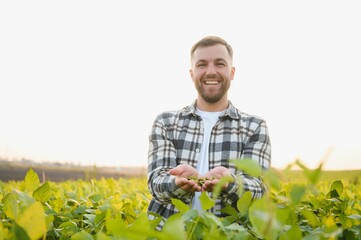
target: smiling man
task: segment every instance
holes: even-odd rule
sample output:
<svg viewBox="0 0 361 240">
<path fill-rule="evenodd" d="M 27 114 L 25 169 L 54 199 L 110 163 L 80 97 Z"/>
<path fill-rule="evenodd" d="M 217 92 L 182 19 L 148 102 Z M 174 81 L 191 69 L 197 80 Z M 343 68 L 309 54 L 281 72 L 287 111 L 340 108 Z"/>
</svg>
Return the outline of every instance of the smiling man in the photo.
<svg viewBox="0 0 361 240">
<path fill-rule="evenodd" d="M 233 182 L 224 184 L 221 193 L 214 207 L 210 211 L 220 217 L 225 215 L 219 211 L 228 204 L 235 207 L 240 193 L 239 188 L 251 192 L 253 198 L 260 198 L 266 190 L 264 185 L 260 178 L 252 177 L 237 169 L 229 160 L 238 159 L 251 159 L 257 163 L 265 170 L 271 166 L 271 148 L 267 125 L 262 118 L 242 112 L 235 107 L 228 98 L 227 93 L 235 74 L 235 69 L 233 65 L 233 51 L 231 46 L 222 38 L 215 36 L 208 36 L 195 43 L 191 50 L 191 64 L 190 75 L 198 93 L 197 99 L 190 105 L 178 111 L 170 111 L 159 114 L 154 121 L 149 138 L 148 167 L 148 186 L 153 197 L 148 208 L 148 212 L 161 215 L 165 220 L 178 211 L 171 202 L 171 198 L 177 198 L 190 205 L 195 209 L 202 210 L 199 198 L 201 192 L 205 191 L 211 194 L 215 185 L 225 176 L 233 178 Z M 149 214 L 150 218 L 154 215 Z"/>
</svg>

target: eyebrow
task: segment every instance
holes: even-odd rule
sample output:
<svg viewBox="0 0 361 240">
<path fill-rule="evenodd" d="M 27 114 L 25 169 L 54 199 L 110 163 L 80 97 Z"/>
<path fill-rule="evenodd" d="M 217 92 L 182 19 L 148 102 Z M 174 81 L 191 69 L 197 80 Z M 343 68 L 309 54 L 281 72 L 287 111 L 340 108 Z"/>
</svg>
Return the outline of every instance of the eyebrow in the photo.
<svg viewBox="0 0 361 240">
<path fill-rule="evenodd" d="M 228 62 L 223 58 L 218 58 L 213 61 L 215 62 L 221 62 L 219 61 L 223 62 L 227 62 L 226 63 Z M 196 62 L 196 63 L 205 62 L 209 62 L 207 60 L 201 59 Z"/>
<path fill-rule="evenodd" d="M 214 62 L 217 64 L 218 63 L 223 63 L 227 66 L 229 66 L 228 62 L 223 58 L 218 58 L 213 61 Z M 193 64 L 196 66 L 199 64 L 201 64 L 208 63 L 209 61 L 202 59 L 199 60 Z"/>
</svg>

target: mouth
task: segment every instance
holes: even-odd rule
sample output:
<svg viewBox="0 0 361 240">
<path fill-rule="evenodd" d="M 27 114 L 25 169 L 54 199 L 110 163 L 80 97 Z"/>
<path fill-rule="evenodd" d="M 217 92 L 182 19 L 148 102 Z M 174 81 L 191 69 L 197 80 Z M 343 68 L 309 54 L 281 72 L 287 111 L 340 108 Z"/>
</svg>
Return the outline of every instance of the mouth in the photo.
<svg viewBox="0 0 361 240">
<path fill-rule="evenodd" d="M 214 80 L 205 80 L 203 83 L 206 85 L 215 85 L 219 84 L 220 81 Z"/>
<path fill-rule="evenodd" d="M 214 78 L 204 78 L 202 79 L 202 83 L 205 85 L 217 85 L 221 83 L 221 79 L 217 77 L 212 77 Z"/>
</svg>

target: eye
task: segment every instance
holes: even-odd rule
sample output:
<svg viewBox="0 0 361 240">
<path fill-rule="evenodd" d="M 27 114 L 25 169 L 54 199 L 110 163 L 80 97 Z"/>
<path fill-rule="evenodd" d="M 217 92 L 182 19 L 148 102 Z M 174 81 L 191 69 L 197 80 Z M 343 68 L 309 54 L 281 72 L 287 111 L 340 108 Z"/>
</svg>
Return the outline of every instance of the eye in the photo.
<svg viewBox="0 0 361 240">
<path fill-rule="evenodd" d="M 198 63 L 196 66 L 199 68 L 203 68 L 207 65 L 204 63 Z"/>
<path fill-rule="evenodd" d="M 224 67 L 228 65 L 224 62 L 222 61 L 219 62 L 216 62 L 216 66 L 220 67 Z"/>
</svg>

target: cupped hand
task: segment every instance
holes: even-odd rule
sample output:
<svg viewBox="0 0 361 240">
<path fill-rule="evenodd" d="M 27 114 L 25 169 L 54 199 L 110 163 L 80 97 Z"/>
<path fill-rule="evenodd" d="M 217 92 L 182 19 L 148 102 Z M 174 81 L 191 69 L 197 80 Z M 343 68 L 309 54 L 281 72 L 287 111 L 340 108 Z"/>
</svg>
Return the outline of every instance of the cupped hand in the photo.
<svg viewBox="0 0 361 240">
<path fill-rule="evenodd" d="M 216 185 L 219 183 L 220 179 L 226 176 L 230 176 L 231 174 L 230 170 L 224 167 L 220 166 L 212 169 L 208 172 L 206 173 L 204 177 L 207 179 L 202 186 L 202 189 L 205 191 L 211 192 L 215 186 Z M 228 183 L 225 183 L 222 187 L 222 189 L 226 189 L 228 187 Z"/>
<path fill-rule="evenodd" d="M 181 164 L 176 167 L 168 171 L 170 172 L 168 173 L 176 177 L 175 181 L 176 185 L 185 191 L 190 192 L 200 191 L 202 190 L 201 186 L 198 185 L 196 180 L 194 180 L 191 178 L 197 179 L 199 176 L 197 170 L 190 165 L 186 164 Z"/>
</svg>

